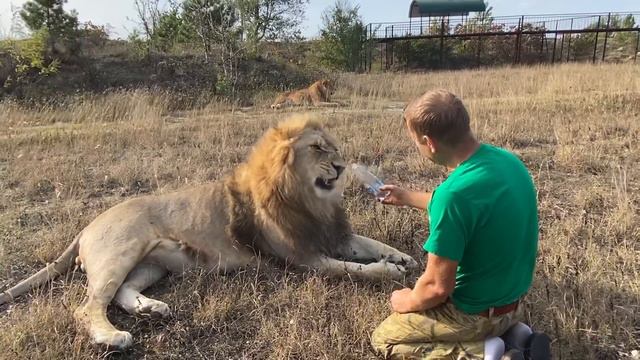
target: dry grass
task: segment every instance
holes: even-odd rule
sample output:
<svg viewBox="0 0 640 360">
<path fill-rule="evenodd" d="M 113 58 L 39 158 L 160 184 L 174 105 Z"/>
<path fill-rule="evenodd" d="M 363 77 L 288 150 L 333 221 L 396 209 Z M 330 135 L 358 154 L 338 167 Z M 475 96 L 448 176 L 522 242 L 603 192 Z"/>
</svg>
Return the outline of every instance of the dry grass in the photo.
<svg viewBox="0 0 640 360">
<path fill-rule="evenodd" d="M 445 177 L 443 170 L 419 159 L 400 124 L 402 103 L 428 89 L 442 86 L 462 95 L 473 117 L 473 127 L 482 140 L 512 149 L 524 159 L 535 179 L 539 192 L 542 235 L 535 285 L 527 299 L 530 323 L 551 335 L 556 359 L 617 359 L 640 347 L 640 168 L 640 66 L 604 66 L 574 65 L 566 66 L 435 73 L 419 75 L 342 75 L 338 95 L 352 105 L 332 110 L 314 110 L 341 141 L 347 160 L 379 164 L 387 179 L 418 189 L 430 189 Z M 262 109 L 231 113 L 217 103 L 193 112 L 171 113 L 171 95 L 130 92 L 74 100 L 61 105 L 31 109 L 0 102 L 0 289 L 10 285 L 57 257 L 78 231 L 102 211 L 130 196 L 171 191 L 188 184 L 217 180 L 243 159 L 260 133 L 286 115 Z M 300 274 L 263 262 L 259 268 L 222 276 L 189 273 L 183 278 L 171 277 L 149 290 L 152 295 L 170 304 L 176 316 L 166 320 L 135 319 L 114 308 L 109 313 L 119 327 L 131 331 L 136 341 L 133 349 L 123 354 L 108 354 L 90 347 L 84 334 L 75 330 L 71 313 L 82 298 L 84 282 L 81 274 L 71 274 L 16 304 L 0 309 L 0 358 L 150 358 L 353 359 L 372 358 L 367 336 L 388 313 L 387 299 L 395 284 L 372 284 Z M 424 216 L 411 210 L 385 208 L 367 199 L 352 182 L 346 192 L 346 207 L 356 230 L 422 258 L 420 247 L 427 233 Z"/>
</svg>

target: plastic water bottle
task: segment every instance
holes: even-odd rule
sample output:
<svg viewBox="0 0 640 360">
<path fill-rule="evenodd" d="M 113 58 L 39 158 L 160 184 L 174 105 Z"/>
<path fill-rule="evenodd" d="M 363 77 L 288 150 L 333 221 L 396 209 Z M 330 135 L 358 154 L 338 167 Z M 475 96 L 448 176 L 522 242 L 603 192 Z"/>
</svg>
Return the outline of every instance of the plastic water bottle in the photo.
<svg viewBox="0 0 640 360">
<path fill-rule="evenodd" d="M 360 183 L 364 185 L 368 192 L 375 196 L 379 200 L 381 200 L 386 196 L 380 192 L 380 188 L 384 185 L 383 181 L 378 178 L 370 172 L 368 171 L 366 166 L 359 164 L 352 164 L 351 166 L 354 174 Z"/>
</svg>

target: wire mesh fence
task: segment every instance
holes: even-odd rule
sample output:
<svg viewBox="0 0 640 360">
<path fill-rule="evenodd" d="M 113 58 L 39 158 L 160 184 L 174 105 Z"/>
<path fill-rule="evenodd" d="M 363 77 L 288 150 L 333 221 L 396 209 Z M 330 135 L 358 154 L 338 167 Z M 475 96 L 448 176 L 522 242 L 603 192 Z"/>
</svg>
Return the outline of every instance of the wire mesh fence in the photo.
<svg viewBox="0 0 640 360">
<path fill-rule="evenodd" d="M 420 18 L 400 23 L 372 23 L 367 25 L 363 40 L 361 59 L 361 70 L 370 70 L 380 64 L 381 69 L 410 68 L 456 68 L 508 64 L 578 61 L 612 61 L 616 62 L 631 61 L 637 62 L 640 40 L 640 12 L 625 13 L 536 15 L 496 17 L 481 13 L 474 16 L 451 16 Z"/>
</svg>

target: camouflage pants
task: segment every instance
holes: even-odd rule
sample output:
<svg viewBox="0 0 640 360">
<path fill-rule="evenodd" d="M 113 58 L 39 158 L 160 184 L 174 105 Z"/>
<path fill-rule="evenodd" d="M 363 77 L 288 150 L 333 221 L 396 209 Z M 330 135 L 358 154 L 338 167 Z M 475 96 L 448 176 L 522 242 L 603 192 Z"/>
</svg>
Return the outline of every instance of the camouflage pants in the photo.
<svg viewBox="0 0 640 360">
<path fill-rule="evenodd" d="M 477 359 L 484 359 L 484 340 L 489 337 L 500 336 L 521 319 L 522 315 L 522 306 L 518 307 L 517 311 L 499 316 L 493 316 L 489 318 L 477 315 L 470 315 L 457 310 L 452 303 L 448 302 L 434 308 L 418 313 L 392 314 L 379 325 L 372 334 L 371 341 L 373 348 L 386 359 L 454 359 L 458 360 Z"/>
</svg>

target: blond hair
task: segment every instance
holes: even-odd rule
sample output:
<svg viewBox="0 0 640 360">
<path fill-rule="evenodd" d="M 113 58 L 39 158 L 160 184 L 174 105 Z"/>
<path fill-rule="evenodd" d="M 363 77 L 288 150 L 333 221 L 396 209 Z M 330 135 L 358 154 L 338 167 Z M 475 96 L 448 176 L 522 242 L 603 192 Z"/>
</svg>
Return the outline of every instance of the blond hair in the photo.
<svg viewBox="0 0 640 360">
<path fill-rule="evenodd" d="M 427 136 L 451 146 L 457 145 L 471 135 L 469 115 L 462 101 L 451 92 L 444 90 L 429 91 L 411 102 L 405 109 L 403 117 L 410 130 L 420 137 Z"/>
</svg>

